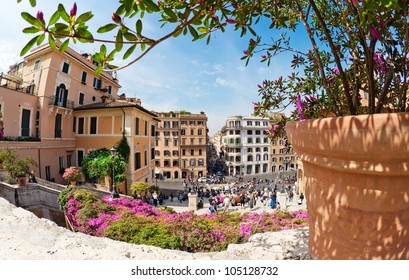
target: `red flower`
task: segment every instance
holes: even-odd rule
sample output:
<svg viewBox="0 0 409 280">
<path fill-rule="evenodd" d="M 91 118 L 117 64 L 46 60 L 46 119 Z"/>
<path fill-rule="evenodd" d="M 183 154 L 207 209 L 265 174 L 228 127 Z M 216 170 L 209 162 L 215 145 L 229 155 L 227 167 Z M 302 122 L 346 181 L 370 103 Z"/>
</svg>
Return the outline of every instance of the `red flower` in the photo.
<svg viewBox="0 0 409 280">
<path fill-rule="evenodd" d="M 70 11 L 70 17 L 75 17 L 77 13 L 77 6 L 75 1 Z"/>
</svg>

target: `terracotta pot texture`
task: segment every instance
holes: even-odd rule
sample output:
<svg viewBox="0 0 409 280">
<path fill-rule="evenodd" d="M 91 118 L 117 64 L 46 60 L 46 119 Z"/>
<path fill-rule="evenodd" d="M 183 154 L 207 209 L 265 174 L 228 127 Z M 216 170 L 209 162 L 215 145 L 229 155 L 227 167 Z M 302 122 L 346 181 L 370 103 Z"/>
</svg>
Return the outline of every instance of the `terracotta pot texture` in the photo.
<svg viewBox="0 0 409 280">
<path fill-rule="evenodd" d="M 27 181 L 27 177 L 23 176 L 21 177 L 17 177 L 17 180 L 18 186 L 26 186 Z"/>
<path fill-rule="evenodd" d="M 308 210 L 310 236 L 309 240 L 310 252 L 314 259 L 409 259 L 409 113 L 392 113 L 388 114 L 365 115 L 330 118 L 288 123 L 286 128 L 289 139 L 297 156 L 302 160 Z"/>
</svg>

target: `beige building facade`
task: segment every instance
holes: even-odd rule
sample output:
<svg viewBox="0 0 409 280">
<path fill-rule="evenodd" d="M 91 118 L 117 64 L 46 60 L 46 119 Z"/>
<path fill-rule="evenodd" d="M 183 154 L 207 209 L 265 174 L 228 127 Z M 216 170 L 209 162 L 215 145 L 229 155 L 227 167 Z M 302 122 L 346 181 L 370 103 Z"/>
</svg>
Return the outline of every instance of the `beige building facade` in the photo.
<svg viewBox="0 0 409 280">
<path fill-rule="evenodd" d="M 204 113 L 196 114 L 185 112 L 161 112 L 157 114 L 160 121 L 156 134 L 156 152 L 155 156 L 156 176 L 159 178 L 184 179 L 196 179 L 207 175 L 207 165 L 208 133 L 207 124 L 208 118 Z"/>
<path fill-rule="evenodd" d="M 47 44 L 38 47 L 25 57 L 24 61 L 11 67 L 10 72 L 1 74 L 0 101 L 0 109 L 3 116 L 4 128 L 4 137 L 0 142 L 2 147 L 16 148 L 21 157 L 30 156 L 39 164 L 34 169 L 39 177 L 59 183 L 65 183 L 61 175 L 63 169 L 70 166 L 80 166 L 82 157 L 90 151 L 104 147 L 110 149 L 122 136 L 124 132 L 131 147 L 131 157 L 134 164 L 136 154 L 141 153 L 140 159 L 143 164 L 137 170 L 133 164 L 128 164 L 127 178 L 129 182 L 140 180 L 152 183 L 154 175 L 153 169 L 154 131 L 158 121 L 155 114 L 149 112 L 134 100 L 123 98 L 119 100 L 118 95 L 119 85 L 115 72 L 110 73 L 104 72 L 100 75 L 95 75 L 96 64 L 88 54 L 80 54 L 69 48 L 63 53 L 51 50 Z M 143 129 L 143 134 L 135 134 L 136 124 L 138 118 Z"/>
</svg>

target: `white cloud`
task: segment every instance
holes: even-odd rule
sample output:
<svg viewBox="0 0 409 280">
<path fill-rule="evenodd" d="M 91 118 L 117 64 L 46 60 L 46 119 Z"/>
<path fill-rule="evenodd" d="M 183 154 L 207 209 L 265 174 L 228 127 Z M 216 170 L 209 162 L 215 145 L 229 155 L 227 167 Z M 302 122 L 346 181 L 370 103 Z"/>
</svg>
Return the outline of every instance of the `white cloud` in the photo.
<svg viewBox="0 0 409 280">
<path fill-rule="evenodd" d="M 225 87 L 230 85 L 230 83 L 224 79 L 219 77 L 217 77 L 215 81 L 216 85 L 219 85 Z"/>
</svg>

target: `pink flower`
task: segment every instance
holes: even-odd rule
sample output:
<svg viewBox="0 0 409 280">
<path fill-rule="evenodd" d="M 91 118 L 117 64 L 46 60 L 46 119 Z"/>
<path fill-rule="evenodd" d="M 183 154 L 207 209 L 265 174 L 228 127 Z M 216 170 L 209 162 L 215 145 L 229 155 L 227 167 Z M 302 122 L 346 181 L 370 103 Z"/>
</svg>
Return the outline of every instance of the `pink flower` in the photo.
<svg viewBox="0 0 409 280">
<path fill-rule="evenodd" d="M 301 102 L 301 97 L 298 93 L 297 98 L 296 105 L 299 116 L 300 116 L 300 120 L 304 120 L 306 119 L 305 116 L 304 117 L 302 110 L 303 112 L 304 105 L 302 101 Z"/>
<path fill-rule="evenodd" d="M 370 26 L 370 33 L 373 38 L 379 40 L 381 39 L 381 36 L 376 28 L 372 26 L 371 28 Z"/>
<path fill-rule="evenodd" d="M 70 17 L 75 17 L 77 13 L 77 6 L 75 1 L 70 11 Z"/>
<path fill-rule="evenodd" d="M 37 12 L 36 19 L 42 22 L 44 22 L 44 16 L 42 11 L 40 10 Z"/>
<path fill-rule="evenodd" d="M 228 20 L 227 18 L 227 23 L 232 24 L 236 24 L 237 22 L 237 21 L 231 18 L 229 18 Z"/>
</svg>

